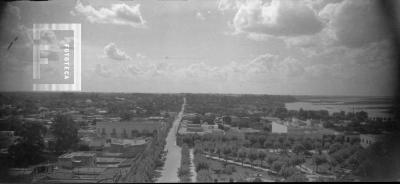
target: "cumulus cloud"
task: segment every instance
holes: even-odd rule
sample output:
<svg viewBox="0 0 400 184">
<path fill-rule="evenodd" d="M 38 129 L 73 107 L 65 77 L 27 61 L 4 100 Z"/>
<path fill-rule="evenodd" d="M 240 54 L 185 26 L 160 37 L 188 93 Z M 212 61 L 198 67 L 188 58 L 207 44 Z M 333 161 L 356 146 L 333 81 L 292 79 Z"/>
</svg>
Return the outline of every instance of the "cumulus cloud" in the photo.
<svg viewBox="0 0 400 184">
<path fill-rule="evenodd" d="M 177 64 L 172 64 L 167 62 L 155 63 L 144 62 L 138 61 L 126 63 L 127 66 L 108 68 L 102 65 L 97 66 L 97 74 L 101 76 L 108 77 L 112 74 L 122 80 L 130 80 L 139 86 L 143 85 L 152 89 L 155 84 L 162 84 L 168 86 L 168 90 L 178 89 L 191 91 L 195 89 L 199 92 L 241 92 L 246 93 L 251 92 L 288 94 L 287 93 L 301 94 L 314 93 L 329 94 L 343 94 L 343 90 L 351 94 L 378 94 L 385 93 L 390 87 L 389 78 L 393 73 L 386 69 L 392 66 L 387 64 L 383 67 L 375 68 L 373 60 L 380 58 L 371 58 L 371 61 L 364 61 L 364 58 L 358 58 L 365 54 L 360 48 L 360 52 L 347 53 L 345 49 L 339 49 L 331 53 L 326 53 L 325 57 L 320 57 L 319 60 L 327 60 L 323 62 L 314 62 L 307 59 L 294 58 L 289 56 L 275 55 L 268 53 L 260 55 L 249 61 L 238 61 L 229 63 L 224 65 L 216 66 L 202 62 L 195 63 L 187 65 Z M 336 60 L 328 60 L 333 55 L 344 55 Z M 383 87 L 379 89 L 369 89 L 369 87 L 374 85 Z M 380 46 L 376 46 L 369 49 L 372 55 L 372 51 L 378 48 L 385 48 Z M 372 62 L 369 64 L 359 63 L 361 62 Z"/>
<path fill-rule="evenodd" d="M 285 40 L 289 46 L 314 46 L 309 49 L 303 49 L 308 51 L 315 50 L 326 50 L 334 47 L 343 46 L 347 48 L 359 48 L 366 47 L 370 44 L 384 40 L 390 37 L 390 35 L 385 24 L 385 20 L 378 8 L 377 1 L 361 0 L 345 0 L 335 2 L 327 3 L 324 1 L 313 1 L 314 5 L 321 7 L 314 10 L 317 11 L 320 18 L 324 23 L 326 25 L 322 31 L 313 35 L 290 38 L 285 38 Z M 319 4 L 315 2 L 320 2 Z"/>
<path fill-rule="evenodd" d="M 390 65 L 389 66 L 393 64 L 395 60 L 395 53 L 394 49 L 389 41 L 385 40 L 381 41 L 372 43 L 365 47 L 356 49 L 352 52 L 352 56 L 354 59 L 354 63 L 357 64 L 361 65 L 365 65 L 368 67 L 376 69 L 377 68 L 384 67 L 388 65 Z"/>
<path fill-rule="evenodd" d="M 335 0 L 331 1 L 323 0 L 316 0 L 294 1 L 290 0 L 276 1 L 241 1 L 243 0 L 230 1 L 220 0 L 218 3 L 219 10 L 223 11 L 230 10 L 236 12 L 232 22 L 230 22 L 230 26 L 235 30 L 234 34 L 240 33 L 244 33 L 249 39 L 265 41 L 274 38 L 282 39 L 288 47 L 298 49 L 304 53 L 307 57 L 313 57 L 317 55 L 323 54 L 331 49 L 337 50 L 337 47 L 354 48 L 356 49 L 361 48 L 367 49 L 370 45 L 390 38 L 390 35 L 386 28 L 385 21 L 381 13 L 379 12 L 377 2 L 368 0 Z M 348 52 L 354 52 L 351 48 Z"/>
<path fill-rule="evenodd" d="M 285 81 L 291 78 L 303 75 L 304 69 L 301 62 L 296 59 L 289 57 L 283 57 L 269 54 L 265 54 L 257 57 L 249 62 L 233 62 L 229 64 L 221 66 L 212 66 L 203 62 L 196 63 L 185 66 L 177 66 L 167 63 L 149 64 L 151 63 L 139 63 L 130 65 L 128 68 L 132 75 L 138 78 L 138 75 L 142 75 L 146 78 L 157 76 L 167 77 L 181 80 L 188 83 L 192 82 L 201 83 L 219 83 L 230 82 L 234 83 L 239 82 L 262 82 L 275 80 L 275 82 L 280 79 Z"/>
<path fill-rule="evenodd" d="M 254 33 L 278 36 L 291 36 L 308 35 L 318 33 L 324 26 L 322 22 L 313 10 L 309 7 L 297 1 L 289 0 L 277 1 L 279 0 L 273 0 L 268 2 L 258 1 L 248 1 L 245 3 L 241 3 L 232 22 L 232 24 L 236 32 Z"/>
<path fill-rule="evenodd" d="M 216 3 L 218 4 L 218 8 L 220 11 L 235 10 L 239 9 L 242 4 L 247 2 L 245 1 L 247 0 L 220 0 Z"/>
<path fill-rule="evenodd" d="M 131 57 L 129 56 L 123 51 L 118 48 L 117 47 L 114 43 L 109 43 L 104 47 L 104 51 L 105 57 L 115 60 L 131 60 Z"/>
<path fill-rule="evenodd" d="M 334 4 L 342 2 L 344 0 L 305 0 L 304 3 L 311 8 L 316 12 L 318 12 L 324 8 L 326 6 L 330 4 Z"/>
<path fill-rule="evenodd" d="M 366 71 L 370 69 L 377 71 L 388 66 L 393 66 L 394 62 L 394 52 L 390 40 L 390 35 L 385 27 L 385 21 L 378 9 L 377 1 L 349 0 L 345 0 L 326 4 L 325 0 L 320 2 L 319 9 L 315 7 L 315 1 L 313 1 L 314 5 L 314 9 L 326 26 L 323 30 L 316 34 L 312 35 L 305 35 L 296 37 L 284 38 L 285 43 L 287 44 L 288 48 L 300 50 L 302 54 L 311 60 L 317 65 L 322 64 L 330 68 L 332 64 L 338 64 L 342 66 L 350 73 L 356 73 L 356 72 L 347 70 L 350 66 L 362 68 Z M 347 73 L 340 73 L 344 76 L 351 76 Z M 322 69 L 323 67 L 317 67 Z"/>
<path fill-rule="evenodd" d="M 291 57 L 284 57 L 270 54 L 266 54 L 257 57 L 250 61 L 246 62 L 231 62 L 230 64 L 219 66 L 214 66 L 201 62 L 184 66 L 173 64 L 167 62 L 155 63 L 142 62 L 138 61 L 131 63 L 125 67 L 121 67 L 121 69 L 127 72 L 131 76 L 137 79 L 137 78 L 148 79 L 157 77 L 165 79 L 176 80 L 187 84 L 194 83 L 198 83 L 202 84 L 209 83 L 224 83 L 226 82 L 235 83 L 239 82 L 250 83 L 258 82 L 263 83 L 266 81 L 272 82 L 272 81 L 276 82 L 279 80 L 285 81 L 299 76 L 303 74 L 304 69 L 300 61 Z M 123 75 L 123 72 L 114 72 Z"/>
<path fill-rule="evenodd" d="M 87 18 L 87 20 L 93 23 L 107 24 L 128 25 L 137 28 L 141 28 L 145 27 L 145 21 L 142 17 L 140 10 L 140 4 L 130 6 L 123 3 L 121 4 L 112 4 L 111 8 L 103 8 L 97 9 L 90 5 L 83 5 L 79 0 L 75 6 L 75 10 L 71 13 L 74 15 L 82 15 Z"/>
<path fill-rule="evenodd" d="M 376 1 L 356 0 L 348 0 L 338 4 L 334 5 L 325 7 L 327 12 L 331 11 L 331 19 L 330 26 L 334 31 L 336 35 L 339 42 L 348 47 L 361 47 L 366 45 L 370 43 L 379 41 L 385 38 L 389 35 L 386 25 L 385 26 L 386 21 L 383 16 L 380 12 L 378 8 L 379 7 Z"/>
</svg>

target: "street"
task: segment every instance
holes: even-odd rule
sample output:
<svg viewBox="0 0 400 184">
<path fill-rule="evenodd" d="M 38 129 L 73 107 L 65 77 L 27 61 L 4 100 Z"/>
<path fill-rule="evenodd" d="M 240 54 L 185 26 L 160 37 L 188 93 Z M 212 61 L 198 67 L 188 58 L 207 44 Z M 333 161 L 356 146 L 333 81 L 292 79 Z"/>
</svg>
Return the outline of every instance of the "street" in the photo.
<svg viewBox="0 0 400 184">
<path fill-rule="evenodd" d="M 173 123 L 173 124 L 167 136 L 166 141 L 165 151 L 168 151 L 167 154 L 165 163 L 163 168 L 161 172 L 161 177 L 156 181 L 162 183 L 166 182 L 170 183 L 171 182 L 179 182 L 178 171 L 179 168 L 181 164 L 181 149 L 176 143 L 176 136 L 178 128 L 184 112 L 184 110 L 186 103 L 186 98 L 184 98 L 184 103 L 182 104 L 182 108 L 180 112 L 177 116 Z"/>
</svg>

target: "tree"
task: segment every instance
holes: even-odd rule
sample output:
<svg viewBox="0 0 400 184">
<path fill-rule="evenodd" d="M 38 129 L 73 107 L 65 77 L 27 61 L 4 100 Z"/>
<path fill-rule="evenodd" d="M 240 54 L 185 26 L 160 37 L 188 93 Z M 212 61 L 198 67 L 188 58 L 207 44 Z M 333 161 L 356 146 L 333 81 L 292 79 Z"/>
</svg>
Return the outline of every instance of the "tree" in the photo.
<svg viewBox="0 0 400 184">
<path fill-rule="evenodd" d="M 295 166 L 303 164 L 305 162 L 305 158 L 301 156 L 297 155 L 289 159 L 288 165 Z"/>
<path fill-rule="evenodd" d="M 272 165 L 272 169 L 276 171 L 280 171 L 283 166 L 285 163 L 279 160 L 277 160 L 273 162 Z"/>
<path fill-rule="evenodd" d="M 328 161 L 329 167 L 330 165 L 330 170 L 332 171 L 338 163 L 334 158 L 330 157 L 330 159 Z"/>
<path fill-rule="evenodd" d="M 249 152 L 248 157 L 251 163 L 252 166 L 253 164 L 253 163 L 258 157 L 258 156 L 257 152 L 253 149 L 252 148 Z"/>
<path fill-rule="evenodd" d="M 325 156 L 323 155 L 314 155 L 313 158 L 314 163 L 316 167 L 314 168 L 316 168 L 315 171 L 318 172 L 318 166 L 323 164 L 327 162 L 327 160 Z"/>
<path fill-rule="evenodd" d="M 280 175 L 286 179 L 287 178 L 295 174 L 297 171 L 294 167 L 282 167 L 279 173 Z"/>
<path fill-rule="evenodd" d="M 56 138 L 56 146 L 55 148 L 57 153 L 62 153 L 70 149 L 72 149 L 76 147 L 79 140 L 78 135 L 78 125 L 75 123 L 70 115 L 62 115 L 60 114 L 56 116 L 55 121 L 52 128 L 54 134 Z"/>
<path fill-rule="evenodd" d="M 297 173 L 289 177 L 284 181 L 286 182 L 307 182 L 308 180 L 304 175 Z"/>
<path fill-rule="evenodd" d="M 364 111 L 359 111 L 361 112 L 356 112 L 355 115 L 356 121 L 361 121 L 359 122 L 366 121 L 368 118 L 368 113 Z"/>
<path fill-rule="evenodd" d="M 193 119 L 192 123 L 195 124 L 201 124 L 201 120 L 200 116 L 196 115 Z"/>
<path fill-rule="evenodd" d="M 225 158 L 225 162 L 227 162 L 228 155 L 231 153 L 231 149 L 229 147 L 225 146 L 224 148 L 223 146 L 223 153 Z"/>
<path fill-rule="evenodd" d="M 270 156 L 268 157 L 267 158 L 267 162 L 269 166 L 273 166 L 271 165 L 279 158 L 275 156 Z"/>
<path fill-rule="evenodd" d="M 196 167 L 196 172 L 200 171 L 201 170 L 208 170 L 209 168 L 208 162 L 202 161 L 198 163 Z"/>
<path fill-rule="evenodd" d="M 339 143 L 335 143 L 330 145 L 328 153 L 331 154 L 341 149 L 342 147 L 343 146 Z"/>
<path fill-rule="evenodd" d="M 128 121 L 132 119 L 134 115 L 133 114 L 132 112 L 126 110 L 120 113 L 120 115 L 121 121 Z"/>
<path fill-rule="evenodd" d="M 203 170 L 205 169 L 198 171 L 197 176 L 197 181 L 200 182 L 213 182 L 212 173 L 211 171 L 207 169 L 208 170 Z"/>
<path fill-rule="evenodd" d="M 223 148 L 219 146 L 217 148 L 216 146 L 216 151 L 218 155 L 218 158 L 221 158 L 221 153 L 223 152 Z"/>
<path fill-rule="evenodd" d="M 247 154 L 245 150 L 244 149 L 240 149 L 238 155 L 242 163 L 242 167 L 243 165 L 243 163 L 246 157 L 246 153 Z"/>
<path fill-rule="evenodd" d="M 265 147 L 263 148 L 272 148 L 274 145 L 274 141 L 271 139 L 265 141 L 263 146 Z"/>
<path fill-rule="evenodd" d="M 25 167 L 29 165 L 34 164 L 41 162 L 44 159 L 41 155 L 44 148 L 44 143 L 43 136 L 46 132 L 46 128 L 42 125 L 38 123 L 24 123 L 20 129 L 16 131 L 16 135 L 20 137 L 14 145 L 10 146 L 9 151 L 9 155 L 13 161 L 16 166 L 21 166 Z"/>
<path fill-rule="evenodd" d="M 298 143 L 294 144 L 294 145 L 292 149 L 293 152 L 297 155 L 300 153 L 304 152 L 305 150 L 304 146 L 302 144 Z"/>
<path fill-rule="evenodd" d="M 379 141 L 365 149 L 360 150 L 360 153 L 355 152 L 355 154 L 359 154 L 360 162 L 355 170 L 358 175 L 363 176 L 365 180 L 386 181 L 394 181 L 398 179 L 400 166 L 399 167 L 400 159 L 400 145 L 398 142 L 400 139 L 400 134 L 393 134 L 391 135 L 387 135 L 380 141 Z"/>
<path fill-rule="evenodd" d="M 258 157 L 260 160 L 260 167 L 262 167 L 262 163 L 266 156 L 266 153 L 265 152 L 261 150 L 261 151 L 258 152 Z"/>
</svg>

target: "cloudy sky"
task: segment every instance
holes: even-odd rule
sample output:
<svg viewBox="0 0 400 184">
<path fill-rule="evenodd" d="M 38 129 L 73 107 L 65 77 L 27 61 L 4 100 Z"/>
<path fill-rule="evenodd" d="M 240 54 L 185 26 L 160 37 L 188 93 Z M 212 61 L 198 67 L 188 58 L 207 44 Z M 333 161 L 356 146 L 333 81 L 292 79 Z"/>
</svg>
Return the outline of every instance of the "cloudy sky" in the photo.
<svg viewBox="0 0 400 184">
<path fill-rule="evenodd" d="M 32 87 L 32 27 L 34 23 L 80 23 L 82 27 L 82 91 L 117 92 L 149 92 L 158 93 L 181 92 L 206 93 L 246 93 L 269 94 L 319 95 L 391 95 L 394 88 L 395 63 L 392 59 L 390 35 L 385 26 L 382 15 L 377 12 L 378 7 L 375 1 L 361 0 L 303 0 L 262 1 L 254 0 L 246 1 L 184 0 L 131 0 L 116 1 L 102 0 L 60 1 L 54 0 L 49 2 L 13 2 L 6 5 L 1 16 L 0 53 L 0 91 L 30 91 Z M 6 49 L 15 36 L 19 36 L 10 49 Z"/>
</svg>

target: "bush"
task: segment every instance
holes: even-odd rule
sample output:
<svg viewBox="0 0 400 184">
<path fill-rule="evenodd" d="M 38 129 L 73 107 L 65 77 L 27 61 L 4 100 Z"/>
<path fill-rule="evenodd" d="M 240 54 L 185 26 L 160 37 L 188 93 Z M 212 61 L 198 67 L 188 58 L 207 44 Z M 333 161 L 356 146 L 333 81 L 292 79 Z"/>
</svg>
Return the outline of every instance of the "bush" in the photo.
<svg viewBox="0 0 400 184">
<path fill-rule="evenodd" d="M 201 170 L 208 170 L 209 169 L 209 165 L 208 162 L 198 162 L 200 163 L 196 164 L 196 172 L 197 172 Z"/>
<path fill-rule="evenodd" d="M 274 162 L 273 162 L 272 166 L 271 166 L 273 170 L 277 171 L 278 172 L 279 172 L 285 163 L 279 160 L 278 160 Z"/>
<path fill-rule="evenodd" d="M 184 182 L 190 182 L 190 152 L 188 147 L 185 143 L 182 147 L 181 151 L 182 155 L 181 160 L 181 165 L 178 171 L 178 176 L 179 176 L 181 181 Z"/>
<path fill-rule="evenodd" d="M 203 169 L 198 172 L 197 173 L 197 182 L 213 182 L 212 173 L 211 171 L 207 169 L 208 170 Z"/>
<path fill-rule="evenodd" d="M 297 171 L 298 170 L 293 167 L 282 167 L 282 168 L 279 173 L 282 177 L 287 178 L 293 175 L 297 172 Z"/>
<path fill-rule="evenodd" d="M 179 177 L 188 176 L 190 173 L 190 171 L 186 169 L 179 168 L 178 171 L 178 175 Z"/>
<path fill-rule="evenodd" d="M 225 168 L 224 168 L 222 172 L 225 174 L 231 175 L 232 173 L 236 172 L 236 167 L 232 165 L 229 165 Z"/>
<path fill-rule="evenodd" d="M 295 174 L 291 176 L 286 179 L 285 182 L 307 182 L 308 180 L 304 175 L 300 174 Z"/>
</svg>

